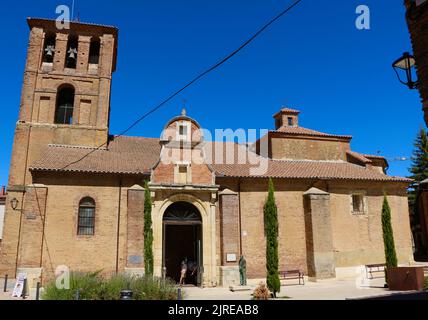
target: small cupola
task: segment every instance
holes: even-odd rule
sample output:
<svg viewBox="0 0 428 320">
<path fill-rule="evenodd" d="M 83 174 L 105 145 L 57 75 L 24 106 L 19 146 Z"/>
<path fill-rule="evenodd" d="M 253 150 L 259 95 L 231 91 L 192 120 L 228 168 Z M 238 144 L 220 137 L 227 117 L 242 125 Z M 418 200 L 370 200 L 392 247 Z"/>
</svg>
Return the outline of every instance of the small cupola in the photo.
<svg viewBox="0 0 428 320">
<path fill-rule="evenodd" d="M 301 112 L 298 110 L 287 108 L 282 108 L 280 111 L 273 116 L 275 120 L 275 128 L 276 130 L 282 127 L 297 127 L 298 125 L 298 116 Z"/>
<path fill-rule="evenodd" d="M 165 143 L 172 142 L 176 142 L 188 144 L 197 144 L 203 141 L 201 128 L 199 124 L 193 119 L 187 116 L 185 108 L 183 109 L 180 116 L 175 117 L 168 122 L 163 131 L 161 137 L 161 141 Z"/>
</svg>

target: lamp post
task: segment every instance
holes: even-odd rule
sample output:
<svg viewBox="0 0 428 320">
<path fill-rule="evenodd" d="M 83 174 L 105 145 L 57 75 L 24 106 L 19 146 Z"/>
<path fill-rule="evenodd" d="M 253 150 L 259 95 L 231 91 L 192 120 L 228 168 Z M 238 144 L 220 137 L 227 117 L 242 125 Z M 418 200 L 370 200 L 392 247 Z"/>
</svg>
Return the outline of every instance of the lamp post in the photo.
<svg viewBox="0 0 428 320">
<path fill-rule="evenodd" d="M 393 63 L 392 66 L 394 70 L 397 75 L 399 81 L 410 89 L 418 89 L 419 82 L 417 79 L 413 80 L 413 70 L 415 67 L 415 58 L 406 51 L 402 56 Z M 404 77 L 405 75 L 405 79 L 401 79 Z"/>
</svg>

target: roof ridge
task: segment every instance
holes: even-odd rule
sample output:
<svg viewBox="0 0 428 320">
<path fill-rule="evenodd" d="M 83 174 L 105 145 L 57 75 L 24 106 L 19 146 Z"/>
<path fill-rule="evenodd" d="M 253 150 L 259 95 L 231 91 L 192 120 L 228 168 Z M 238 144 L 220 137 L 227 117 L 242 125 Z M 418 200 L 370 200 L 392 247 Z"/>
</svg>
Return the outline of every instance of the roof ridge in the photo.
<svg viewBox="0 0 428 320">
<path fill-rule="evenodd" d="M 160 138 L 148 137 L 133 136 L 117 135 L 112 135 L 112 137 L 117 138 L 138 139 L 143 140 L 141 139 L 152 140 L 160 140 Z"/>
<path fill-rule="evenodd" d="M 94 147 L 75 145 L 55 144 L 48 144 L 48 147 L 63 148 L 75 149 L 79 149 L 96 150 L 107 151 L 108 149 L 104 147 Z"/>
<path fill-rule="evenodd" d="M 320 131 L 300 126 L 284 126 L 280 128 L 275 130 L 269 130 L 269 132 L 280 133 L 295 135 L 303 135 L 316 136 L 333 137 L 351 139 L 354 137 L 352 135 L 348 135 L 338 134 L 327 133 Z M 308 132 L 301 132 L 285 131 L 290 129 L 294 129 L 294 130 L 298 129 L 302 129 L 304 131 L 310 131 Z M 278 130 L 282 128 L 286 129 L 284 131 L 280 130 Z"/>
<path fill-rule="evenodd" d="M 305 162 L 322 163 L 326 163 L 345 164 L 349 163 L 349 162 L 342 160 L 322 160 L 304 159 L 276 159 L 270 158 L 268 159 L 277 162 Z"/>
</svg>

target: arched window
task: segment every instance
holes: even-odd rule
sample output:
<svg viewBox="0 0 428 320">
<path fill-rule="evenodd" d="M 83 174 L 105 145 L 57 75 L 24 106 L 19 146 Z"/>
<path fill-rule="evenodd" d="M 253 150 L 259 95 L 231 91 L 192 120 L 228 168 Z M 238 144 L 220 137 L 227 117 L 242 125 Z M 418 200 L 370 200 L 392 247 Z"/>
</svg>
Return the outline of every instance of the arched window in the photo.
<svg viewBox="0 0 428 320">
<path fill-rule="evenodd" d="M 65 68 L 75 69 L 77 65 L 78 45 L 78 37 L 76 36 L 70 36 L 68 40 L 66 55 L 65 64 Z"/>
<path fill-rule="evenodd" d="M 95 221 L 95 208 L 96 208 L 94 199 L 88 197 L 84 197 L 80 202 L 79 206 L 78 225 L 78 235 L 94 235 Z"/>
<path fill-rule="evenodd" d="M 72 86 L 66 86 L 58 90 L 56 106 L 55 121 L 56 124 L 72 124 L 74 107 L 74 103 L 75 91 Z"/>
<path fill-rule="evenodd" d="M 45 41 L 43 51 L 43 62 L 48 63 L 52 63 L 54 59 L 55 52 L 56 36 L 55 34 L 47 34 L 45 37 Z"/>
</svg>

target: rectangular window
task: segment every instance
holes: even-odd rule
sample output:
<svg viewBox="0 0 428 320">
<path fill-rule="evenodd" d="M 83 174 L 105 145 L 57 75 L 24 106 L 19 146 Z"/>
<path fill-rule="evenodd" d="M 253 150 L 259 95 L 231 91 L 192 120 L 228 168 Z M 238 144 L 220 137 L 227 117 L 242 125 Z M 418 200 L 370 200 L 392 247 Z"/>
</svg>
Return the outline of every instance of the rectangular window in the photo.
<svg viewBox="0 0 428 320">
<path fill-rule="evenodd" d="M 353 194 L 352 197 L 352 213 L 355 214 L 363 214 L 365 213 L 364 206 L 364 195 L 362 194 Z"/>
<path fill-rule="evenodd" d="M 179 166 L 178 171 L 178 183 L 183 184 L 187 184 L 187 175 L 188 169 L 187 171 L 187 166 Z"/>
<path fill-rule="evenodd" d="M 293 122 L 293 118 L 292 117 L 288 117 L 288 124 L 289 126 L 293 126 L 295 124 Z"/>
<path fill-rule="evenodd" d="M 80 207 L 79 211 L 78 228 L 78 235 L 94 235 L 95 219 L 95 208 L 93 207 Z"/>
<path fill-rule="evenodd" d="M 179 135 L 182 136 L 187 137 L 187 126 L 183 125 L 180 125 L 179 128 Z"/>
</svg>

